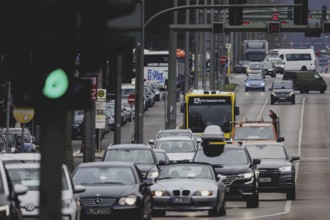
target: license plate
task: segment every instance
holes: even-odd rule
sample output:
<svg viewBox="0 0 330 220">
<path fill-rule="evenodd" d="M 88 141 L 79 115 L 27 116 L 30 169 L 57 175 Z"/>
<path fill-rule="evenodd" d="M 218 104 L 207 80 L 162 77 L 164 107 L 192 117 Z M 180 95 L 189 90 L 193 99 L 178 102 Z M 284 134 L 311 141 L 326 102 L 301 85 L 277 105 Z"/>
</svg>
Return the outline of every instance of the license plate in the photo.
<svg viewBox="0 0 330 220">
<path fill-rule="evenodd" d="M 87 214 L 94 215 L 103 215 L 110 214 L 110 209 L 108 208 L 104 208 L 102 209 L 89 209 L 87 210 Z"/>
<path fill-rule="evenodd" d="M 271 182 L 271 178 L 259 178 L 259 182 Z"/>
<path fill-rule="evenodd" d="M 172 201 L 174 203 L 190 203 L 191 202 L 191 198 L 185 197 L 181 197 L 177 198 L 173 198 Z"/>
<path fill-rule="evenodd" d="M 278 98 L 281 100 L 285 100 L 287 98 L 283 97 Z"/>
</svg>

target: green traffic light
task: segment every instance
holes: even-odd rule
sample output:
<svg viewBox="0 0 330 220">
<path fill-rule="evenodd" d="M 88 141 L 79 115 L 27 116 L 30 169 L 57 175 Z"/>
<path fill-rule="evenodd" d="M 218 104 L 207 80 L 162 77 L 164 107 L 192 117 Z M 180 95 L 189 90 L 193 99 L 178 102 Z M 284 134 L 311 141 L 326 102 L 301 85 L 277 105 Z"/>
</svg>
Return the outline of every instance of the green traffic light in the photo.
<svg viewBox="0 0 330 220">
<path fill-rule="evenodd" d="M 65 72 L 61 69 L 57 69 L 53 71 L 47 76 L 43 90 L 43 95 L 44 95 L 49 98 L 54 99 L 61 97 L 67 90 L 69 85 L 68 78 Z"/>
</svg>

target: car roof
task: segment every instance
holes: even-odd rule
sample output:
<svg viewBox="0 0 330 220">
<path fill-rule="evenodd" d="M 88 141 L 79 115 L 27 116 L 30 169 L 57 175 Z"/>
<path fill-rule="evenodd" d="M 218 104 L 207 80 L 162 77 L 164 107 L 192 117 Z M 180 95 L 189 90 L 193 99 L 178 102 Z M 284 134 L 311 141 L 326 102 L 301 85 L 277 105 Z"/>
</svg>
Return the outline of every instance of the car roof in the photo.
<svg viewBox="0 0 330 220">
<path fill-rule="evenodd" d="M 110 145 L 107 149 L 107 150 L 118 149 L 149 149 L 148 145 L 146 144 L 117 144 L 113 145 Z"/>
<path fill-rule="evenodd" d="M 165 136 L 167 137 L 162 137 L 157 140 L 158 141 L 168 141 L 183 140 L 190 140 L 194 141 L 193 137 L 187 136 Z"/>
<path fill-rule="evenodd" d="M 33 160 L 40 161 L 41 157 L 41 154 L 39 153 L 1 153 L 0 156 L 0 160 L 5 161 L 21 161 L 23 164 L 25 160 Z"/>
<path fill-rule="evenodd" d="M 257 123 L 259 122 L 253 123 L 254 122 L 249 123 L 243 122 L 245 123 L 237 123 L 236 128 L 243 127 L 272 127 L 273 125 L 269 123 Z"/>
<path fill-rule="evenodd" d="M 284 146 L 284 143 L 280 142 L 261 142 L 257 141 L 259 142 L 244 142 L 243 141 L 242 146 L 257 145 L 271 145 Z"/>
<path fill-rule="evenodd" d="M 114 166 L 123 167 L 121 166 L 133 167 L 134 165 L 134 163 L 130 162 L 126 162 L 118 161 L 114 162 L 102 161 L 98 161 L 96 162 L 80 163 L 77 167 L 81 168 L 86 167 L 107 167 L 111 166 L 116 167 Z"/>
<path fill-rule="evenodd" d="M 6 164 L 6 168 L 9 169 L 15 169 L 26 168 L 30 169 L 35 168 L 40 168 L 40 163 L 9 163 L 11 164 Z"/>
<path fill-rule="evenodd" d="M 241 146 L 243 145 L 237 144 L 225 144 L 224 149 L 230 149 L 239 150 L 243 149 L 244 151 L 245 148 Z M 203 148 L 199 148 L 198 151 L 203 151 Z"/>
</svg>

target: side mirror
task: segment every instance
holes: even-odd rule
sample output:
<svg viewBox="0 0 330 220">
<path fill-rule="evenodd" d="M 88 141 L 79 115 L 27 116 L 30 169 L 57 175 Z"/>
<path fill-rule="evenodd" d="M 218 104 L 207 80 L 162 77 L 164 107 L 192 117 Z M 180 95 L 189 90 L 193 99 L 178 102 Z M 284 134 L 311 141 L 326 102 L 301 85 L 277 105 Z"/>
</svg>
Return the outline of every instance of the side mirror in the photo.
<svg viewBox="0 0 330 220">
<path fill-rule="evenodd" d="M 291 158 L 290 162 L 291 161 L 292 162 L 296 160 L 300 160 L 300 156 L 296 155 L 292 155 Z"/>
<path fill-rule="evenodd" d="M 74 193 L 80 193 L 85 192 L 86 188 L 84 186 L 80 185 L 75 185 L 74 188 Z"/>
<path fill-rule="evenodd" d="M 277 137 L 277 142 L 282 142 L 286 139 L 283 137 L 279 137 L 278 139 Z"/>
<path fill-rule="evenodd" d="M 253 159 L 252 162 L 253 165 L 256 165 L 261 163 L 261 159 Z"/>
<path fill-rule="evenodd" d="M 239 115 L 240 113 L 239 107 L 237 106 L 235 106 L 234 111 L 235 115 Z"/>
<path fill-rule="evenodd" d="M 158 164 L 159 166 L 163 166 L 166 165 L 166 161 L 164 160 L 159 160 Z"/>
<path fill-rule="evenodd" d="M 269 88 L 269 91 L 272 91 L 272 88 Z"/>
<path fill-rule="evenodd" d="M 150 139 L 148 143 L 151 145 L 154 145 L 155 142 L 154 139 Z"/>
</svg>

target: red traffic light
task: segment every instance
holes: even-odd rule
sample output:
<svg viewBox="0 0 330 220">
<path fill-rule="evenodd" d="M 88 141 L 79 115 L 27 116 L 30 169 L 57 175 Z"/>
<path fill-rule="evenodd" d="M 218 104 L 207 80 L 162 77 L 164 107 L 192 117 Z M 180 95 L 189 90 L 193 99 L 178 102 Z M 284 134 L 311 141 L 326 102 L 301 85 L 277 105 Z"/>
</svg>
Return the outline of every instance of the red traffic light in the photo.
<svg viewBox="0 0 330 220">
<path fill-rule="evenodd" d="M 269 22 L 267 25 L 268 33 L 280 33 L 280 23 L 278 22 Z"/>
</svg>

